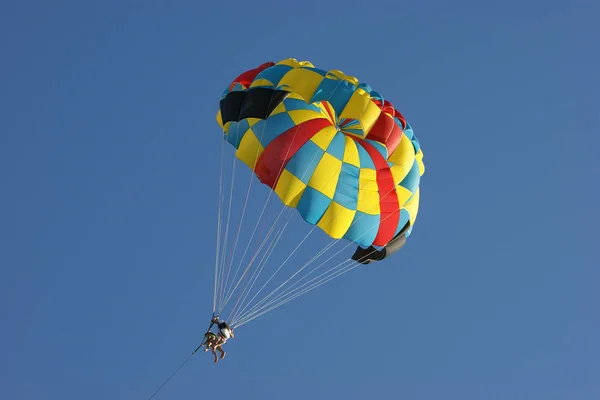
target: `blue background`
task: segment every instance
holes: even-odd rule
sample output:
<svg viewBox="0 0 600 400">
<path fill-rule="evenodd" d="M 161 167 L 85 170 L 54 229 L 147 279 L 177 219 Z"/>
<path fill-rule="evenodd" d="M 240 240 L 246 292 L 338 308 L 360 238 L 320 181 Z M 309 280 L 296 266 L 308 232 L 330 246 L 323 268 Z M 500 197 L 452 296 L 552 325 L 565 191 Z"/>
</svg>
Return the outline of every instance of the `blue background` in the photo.
<svg viewBox="0 0 600 400">
<path fill-rule="evenodd" d="M 196 399 L 224 395 L 240 399 L 487 399 L 600 399 L 598 203 L 599 94 L 598 3 L 593 1 L 417 2 L 379 1 L 226 2 L 38 1 L 3 2 L 0 11 L 0 397 L 4 399 L 146 399 L 198 345 L 212 310 L 214 259 L 221 132 L 214 119 L 221 93 L 235 76 L 264 62 L 293 57 L 359 77 L 392 101 L 412 125 L 425 153 L 420 215 L 408 245 L 394 259 L 349 273 L 244 326 L 227 345 L 228 357 L 215 366 L 209 354 L 197 353 L 155 399 Z"/>
</svg>

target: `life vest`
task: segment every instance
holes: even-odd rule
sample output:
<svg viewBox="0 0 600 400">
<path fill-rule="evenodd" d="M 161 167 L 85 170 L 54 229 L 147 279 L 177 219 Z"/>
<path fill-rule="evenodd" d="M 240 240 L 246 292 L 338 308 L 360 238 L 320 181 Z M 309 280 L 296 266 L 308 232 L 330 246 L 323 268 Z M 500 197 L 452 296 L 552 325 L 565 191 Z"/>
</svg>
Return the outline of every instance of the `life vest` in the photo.
<svg viewBox="0 0 600 400">
<path fill-rule="evenodd" d="M 226 339 L 228 339 L 232 337 L 232 331 L 227 322 L 223 321 L 218 324 L 219 334 Z"/>
</svg>

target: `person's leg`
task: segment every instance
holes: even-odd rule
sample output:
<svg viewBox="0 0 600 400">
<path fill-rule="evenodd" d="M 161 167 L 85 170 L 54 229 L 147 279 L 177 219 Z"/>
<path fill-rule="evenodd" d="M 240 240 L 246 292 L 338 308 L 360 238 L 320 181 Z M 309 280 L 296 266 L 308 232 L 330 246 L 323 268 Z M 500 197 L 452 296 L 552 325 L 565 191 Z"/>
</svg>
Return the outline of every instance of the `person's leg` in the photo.
<svg viewBox="0 0 600 400">
<path fill-rule="evenodd" d="M 220 345 L 216 347 L 218 348 L 217 349 L 221 354 L 220 359 L 224 358 L 226 353 L 225 352 Z"/>
<path fill-rule="evenodd" d="M 214 356 L 214 361 L 215 363 L 218 362 L 218 357 L 215 351 L 215 347 L 212 347 L 211 349 L 212 353 Z"/>
</svg>

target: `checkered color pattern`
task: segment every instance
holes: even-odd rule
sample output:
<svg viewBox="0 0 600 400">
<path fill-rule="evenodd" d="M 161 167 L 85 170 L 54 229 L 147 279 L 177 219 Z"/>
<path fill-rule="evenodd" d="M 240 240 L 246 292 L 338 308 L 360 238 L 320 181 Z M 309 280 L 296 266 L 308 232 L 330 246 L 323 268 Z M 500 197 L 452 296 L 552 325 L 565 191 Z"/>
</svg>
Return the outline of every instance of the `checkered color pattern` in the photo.
<svg viewBox="0 0 600 400">
<path fill-rule="evenodd" d="M 288 59 L 275 63 L 270 62 L 244 73 L 234 80 L 224 92 L 223 98 L 236 91 L 249 92 L 260 87 L 284 93 L 284 98 L 263 118 L 250 117 L 223 123 L 221 109 L 217 115 L 217 121 L 223 129 L 225 139 L 236 148 L 236 156 L 256 173 L 261 181 L 272 188 L 285 205 L 295 208 L 308 223 L 318 226 L 331 237 L 347 239 L 362 246 L 384 246 L 408 223 L 413 226 L 418 213 L 420 177 L 424 174 L 423 154 L 418 141 L 411 127 L 393 105 L 367 85 L 337 70 L 327 71 L 315 68 L 310 62 Z"/>
</svg>

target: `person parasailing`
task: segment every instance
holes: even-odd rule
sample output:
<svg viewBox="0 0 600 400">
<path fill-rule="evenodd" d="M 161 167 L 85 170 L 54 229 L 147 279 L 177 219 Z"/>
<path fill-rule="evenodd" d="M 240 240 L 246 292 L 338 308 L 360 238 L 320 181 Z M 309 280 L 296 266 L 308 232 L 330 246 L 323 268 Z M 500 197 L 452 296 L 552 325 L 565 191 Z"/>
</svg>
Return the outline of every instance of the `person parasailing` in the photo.
<svg viewBox="0 0 600 400">
<path fill-rule="evenodd" d="M 233 338 L 234 336 L 233 330 L 226 321 L 220 320 L 218 315 L 213 315 L 210 326 L 204 336 L 204 340 L 199 347 L 205 346 L 204 352 L 208 352 L 209 348 L 214 356 L 214 363 L 218 362 L 219 358 L 214 350 L 219 351 L 220 355 L 220 360 L 224 358 L 226 354 L 222 347 L 226 343 L 229 338 Z M 218 330 L 217 334 L 210 331 L 216 323 Z"/>
</svg>

